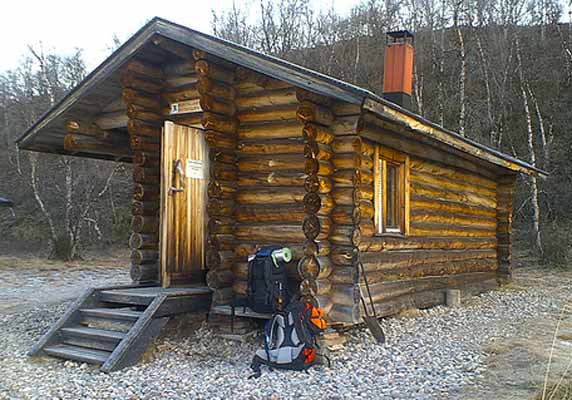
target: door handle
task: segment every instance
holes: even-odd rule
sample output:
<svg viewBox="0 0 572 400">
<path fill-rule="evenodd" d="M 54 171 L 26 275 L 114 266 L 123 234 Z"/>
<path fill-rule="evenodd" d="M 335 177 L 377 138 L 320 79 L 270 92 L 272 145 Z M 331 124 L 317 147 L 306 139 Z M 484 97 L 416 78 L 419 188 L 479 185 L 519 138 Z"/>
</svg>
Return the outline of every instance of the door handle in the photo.
<svg viewBox="0 0 572 400">
<path fill-rule="evenodd" d="M 181 160 L 175 160 L 173 166 L 172 183 L 169 189 L 169 195 L 174 195 L 175 193 L 184 192 L 185 182 L 184 180 L 185 176 L 184 171 Z M 176 186 L 177 179 L 177 175 L 179 175 L 180 187 Z"/>
</svg>

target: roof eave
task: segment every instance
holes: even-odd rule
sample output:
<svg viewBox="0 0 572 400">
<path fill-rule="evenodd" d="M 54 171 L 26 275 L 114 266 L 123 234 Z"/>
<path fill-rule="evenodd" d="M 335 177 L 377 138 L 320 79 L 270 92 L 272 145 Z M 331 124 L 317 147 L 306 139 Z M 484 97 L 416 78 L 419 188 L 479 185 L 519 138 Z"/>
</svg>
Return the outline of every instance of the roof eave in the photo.
<svg viewBox="0 0 572 400">
<path fill-rule="evenodd" d="M 548 176 L 547 172 L 533 166 L 520 160 L 478 143 L 446 129 L 402 108 L 376 96 L 373 98 L 365 98 L 362 106 L 364 110 L 369 111 L 383 118 L 396 122 L 405 126 L 413 131 L 438 141 L 458 150 L 476 157 L 480 159 L 498 166 L 515 172 L 519 172 L 544 178 Z"/>
</svg>

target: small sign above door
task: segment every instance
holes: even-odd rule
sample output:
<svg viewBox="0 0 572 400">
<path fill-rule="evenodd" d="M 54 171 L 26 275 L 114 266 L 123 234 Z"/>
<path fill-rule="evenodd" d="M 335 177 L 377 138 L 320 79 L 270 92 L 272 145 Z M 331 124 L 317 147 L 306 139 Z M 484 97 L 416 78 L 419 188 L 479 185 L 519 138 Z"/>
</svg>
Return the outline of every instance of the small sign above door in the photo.
<svg viewBox="0 0 572 400">
<path fill-rule="evenodd" d="M 177 114 L 190 113 L 201 112 L 202 110 L 200 103 L 200 99 L 193 99 L 191 100 L 187 100 L 170 104 L 170 115 Z"/>
<path fill-rule="evenodd" d="M 204 168 L 204 164 L 202 160 L 198 160 L 188 159 L 187 161 L 186 168 L 186 172 L 185 174 L 187 178 L 202 179 L 206 178 L 205 177 Z"/>
</svg>

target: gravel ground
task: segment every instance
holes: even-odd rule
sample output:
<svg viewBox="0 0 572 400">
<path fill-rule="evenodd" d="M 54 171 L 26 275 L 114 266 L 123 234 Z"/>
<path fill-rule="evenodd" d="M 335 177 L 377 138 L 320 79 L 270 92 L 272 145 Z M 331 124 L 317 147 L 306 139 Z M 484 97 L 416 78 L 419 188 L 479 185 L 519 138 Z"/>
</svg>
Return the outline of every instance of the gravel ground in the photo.
<svg viewBox="0 0 572 400">
<path fill-rule="evenodd" d="M 332 367 L 319 366 L 306 372 L 263 371 L 262 378 L 248 380 L 251 356 L 258 347 L 257 342 L 239 343 L 217 338 L 204 326 L 184 334 L 162 337 L 144 363 L 128 369 L 108 374 L 101 373 L 93 366 L 48 358 L 30 359 L 24 354 L 43 331 L 65 310 L 67 303 L 48 306 L 34 306 L 24 311 L 0 314 L 0 398 L 47 399 L 138 399 L 181 398 L 250 399 L 254 398 L 293 399 L 390 398 L 411 399 L 480 398 L 480 388 L 485 393 L 489 382 L 485 379 L 491 345 L 526 333 L 526 326 L 536 320 L 553 321 L 572 287 L 572 274 L 545 276 L 543 272 L 529 271 L 522 282 L 505 289 L 493 291 L 471 299 L 460 307 L 453 308 L 439 307 L 381 321 L 389 341 L 384 345 L 377 345 L 365 329 L 355 329 L 349 333 L 349 340 L 344 350 L 332 354 Z M 472 389 L 468 398 L 466 388 Z"/>
</svg>

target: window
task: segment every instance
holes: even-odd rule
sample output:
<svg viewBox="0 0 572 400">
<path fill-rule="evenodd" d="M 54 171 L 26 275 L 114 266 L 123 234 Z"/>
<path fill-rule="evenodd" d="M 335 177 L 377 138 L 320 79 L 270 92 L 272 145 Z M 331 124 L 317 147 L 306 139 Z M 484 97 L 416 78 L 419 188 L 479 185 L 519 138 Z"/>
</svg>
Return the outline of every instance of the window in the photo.
<svg viewBox="0 0 572 400">
<path fill-rule="evenodd" d="M 375 214 L 376 232 L 379 234 L 407 234 L 409 222 L 409 160 L 407 156 L 388 148 L 377 146 L 375 154 Z"/>
</svg>

